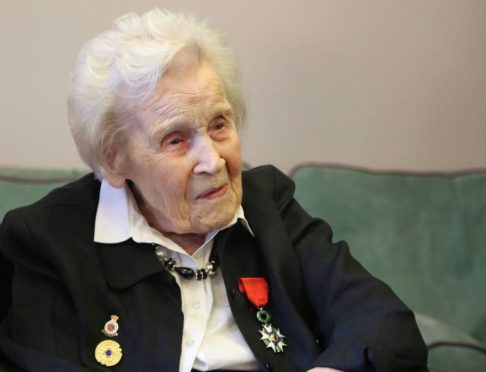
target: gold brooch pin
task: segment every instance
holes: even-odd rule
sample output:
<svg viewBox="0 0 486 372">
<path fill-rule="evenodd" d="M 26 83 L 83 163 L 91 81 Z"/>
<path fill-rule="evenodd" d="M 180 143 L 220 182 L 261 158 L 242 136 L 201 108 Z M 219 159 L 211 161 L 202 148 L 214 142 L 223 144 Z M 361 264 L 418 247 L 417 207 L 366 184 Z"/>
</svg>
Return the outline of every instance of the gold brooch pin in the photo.
<svg viewBox="0 0 486 372">
<path fill-rule="evenodd" d="M 120 345 L 116 341 L 112 340 L 104 340 L 98 344 L 95 350 L 95 357 L 98 362 L 103 365 L 110 367 L 115 365 L 119 363 L 122 357 L 122 350 Z"/>
</svg>

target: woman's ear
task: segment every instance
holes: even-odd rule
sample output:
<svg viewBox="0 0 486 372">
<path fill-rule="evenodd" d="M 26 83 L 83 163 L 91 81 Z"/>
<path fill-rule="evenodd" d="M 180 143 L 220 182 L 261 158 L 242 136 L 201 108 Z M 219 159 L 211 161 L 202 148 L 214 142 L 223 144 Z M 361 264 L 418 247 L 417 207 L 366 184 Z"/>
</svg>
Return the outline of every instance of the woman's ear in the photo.
<svg viewBox="0 0 486 372">
<path fill-rule="evenodd" d="M 124 162 L 123 160 L 125 156 L 122 150 L 113 146 L 106 151 L 105 155 L 107 167 L 104 177 L 110 184 L 112 186 L 116 188 L 120 188 L 124 186 L 126 180 L 126 176 L 124 166 Z"/>
</svg>

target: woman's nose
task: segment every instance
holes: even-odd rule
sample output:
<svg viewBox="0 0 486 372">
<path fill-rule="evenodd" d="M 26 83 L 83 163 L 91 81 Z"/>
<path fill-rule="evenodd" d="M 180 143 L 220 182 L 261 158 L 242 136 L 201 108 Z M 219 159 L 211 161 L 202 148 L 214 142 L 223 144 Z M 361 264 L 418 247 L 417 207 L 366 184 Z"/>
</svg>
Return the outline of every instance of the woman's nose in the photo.
<svg viewBox="0 0 486 372">
<path fill-rule="evenodd" d="M 193 172 L 199 174 L 204 173 L 213 174 L 218 172 L 224 167 L 225 161 L 221 156 L 212 139 L 208 135 L 203 135 L 198 138 L 195 142 L 194 151 L 195 152 L 196 164 L 194 167 Z"/>
</svg>

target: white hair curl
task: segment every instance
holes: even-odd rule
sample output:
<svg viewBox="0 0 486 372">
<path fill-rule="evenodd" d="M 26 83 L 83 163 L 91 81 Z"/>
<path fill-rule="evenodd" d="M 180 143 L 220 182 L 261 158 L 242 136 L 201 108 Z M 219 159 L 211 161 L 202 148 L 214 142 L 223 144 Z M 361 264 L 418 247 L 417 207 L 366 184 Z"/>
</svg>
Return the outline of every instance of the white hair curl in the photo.
<svg viewBox="0 0 486 372">
<path fill-rule="evenodd" d="M 236 127 L 240 128 L 245 118 L 245 103 L 239 87 L 239 76 L 232 51 L 226 45 L 221 35 L 204 21 L 198 20 L 195 16 L 153 9 L 141 15 L 130 13 L 124 15 L 115 21 L 115 28 L 105 32 L 88 42 L 81 50 L 72 73 L 72 80 L 68 100 L 68 112 L 70 128 L 82 160 L 95 172 L 98 178 L 104 178 L 108 167 L 107 154 L 113 144 L 124 140 L 122 135 L 129 125 L 127 120 L 122 120 L 123 107 L 141 102 L 154 91 L 163 74 L 169 67 L 176 54 L 184 48 L 195 47 L 201 56 L 213 66 L 223 84 L 227 98 L 234 110 Z"/>
</svg>

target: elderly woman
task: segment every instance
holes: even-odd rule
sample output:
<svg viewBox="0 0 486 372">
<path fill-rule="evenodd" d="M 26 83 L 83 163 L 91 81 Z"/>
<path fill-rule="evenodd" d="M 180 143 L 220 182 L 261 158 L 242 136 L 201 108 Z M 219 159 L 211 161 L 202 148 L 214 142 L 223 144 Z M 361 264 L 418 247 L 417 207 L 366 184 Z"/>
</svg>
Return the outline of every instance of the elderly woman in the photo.
<svg viewBox="0 0 486 372">
<path fill-rule="evenodd" d="M 28 371 L 189 371 L 193 370 L 354 371 L 426 371 L 426 350 L 412 314 L 386 285 L 371 277 L 350 255 L 345 242 L 332 243 L 332 232 L 325 222 L 309 217 L 293 198 L 293 183 L 273 167 L 266 166 L 242 172 L 239 132 L 245 113 L 232 54 L 215 31 L 206 24 L 190 16 L 155 10 L 140 17 L 131 13 L 117 20 L 115 29 L 102 34 L 83 47 L 75 66 L 69 101 L 69 122 L 81 157 L 95 172 L 52 192 L 34 205 L 14 210 L 6 216 L 0 232 L 1 253 L 14 265 L 11 309 L 1 324 L 0 347 L 10 363 Z"/>
</svg>

